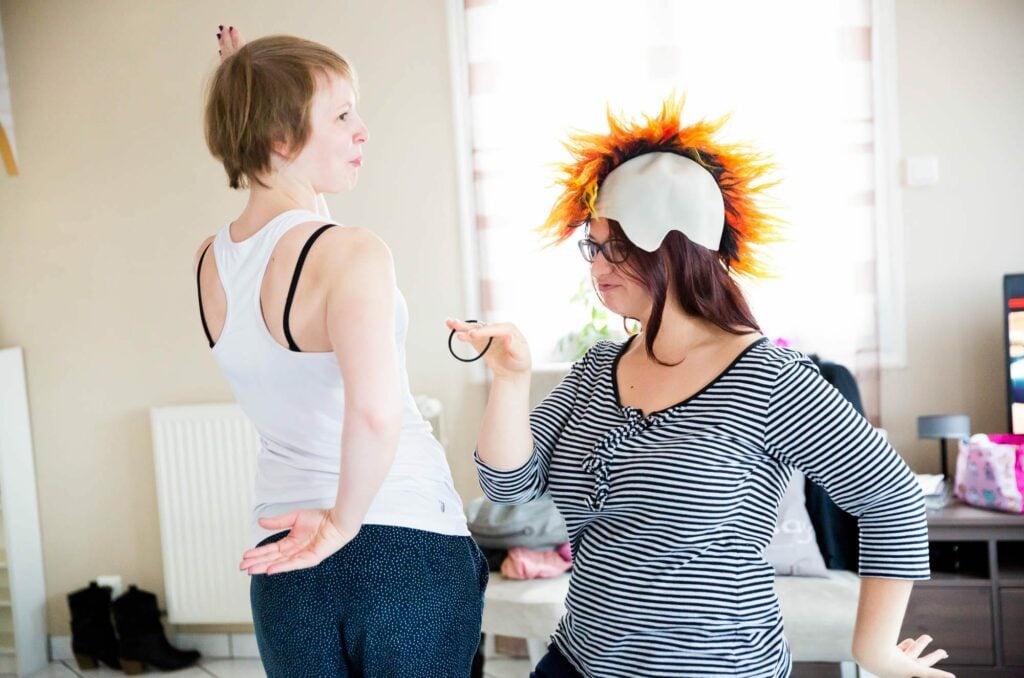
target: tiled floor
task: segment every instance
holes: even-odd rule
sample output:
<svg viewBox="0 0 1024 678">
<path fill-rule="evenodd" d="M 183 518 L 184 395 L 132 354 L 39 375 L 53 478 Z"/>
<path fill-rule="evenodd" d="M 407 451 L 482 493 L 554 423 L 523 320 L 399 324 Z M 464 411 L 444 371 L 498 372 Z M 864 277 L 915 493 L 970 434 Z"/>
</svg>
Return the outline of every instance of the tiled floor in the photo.
<svg viewBox="0 0 1024 678">
<path fill-rule="evenodd" d="M 154 675 L 172 676 L 179 678 L 266 678 L 260 662 L 256 659 L 208 659 L 201 662 L 198 666 L 174 672 L 164 672 L 151 671 Z M 84 671 L 79 669 L 73 660 L 52 662 L 45 670 L 32 674 L 32 678 L 73 678 L 77 676 L 85 678 L 104 678 L 116 676 L 123 677 L 125 673 L 102 667 L 96 670 Z"/>
<path fill-rule="evenodd" d="M 265 678 L 260 661 L 255 659 L 204 659 L 199 666 L 176 672 L 160 673 L 157 675 L 187 678 Z M 73 660 L 61 662 L 53 662 L 43 671 L 33 674 L 31 678 L 103 678 L 111 676 L 124 676 L 122 672 L 104 668 L 85 672 L 78 669 Z M 527 659 L 515 659 L 493 658 L 487 661 L 485 669 L 485 678 L 527 678 L 532 667 Z M 795 664 L 794 669 L 794 678 L 824 678 L 834 676 L 838 678 L 839 672 L 837 667 L 819 664 Z"/>
<path fill-rule="evenodd" d="M 484 678 L 528 678 L 533 667 L 529 661 L 524 659 L 505 659 L 493 658 L 485 661 Z"/>
<path fill-rule="evenodd" d="M 201 661 L 199 666 L 179 671 L 163 673 L 152 671 L 154 675 L 190 678 L 266 678 L 259 660 L 252 659 L 210 659 Z M 103 667 L 97 670 L 81 671 L 72 659 L 52 663 L 42 671 L 32 674 L 31 678 L 105 678 L 115 676 L 125 676 L 122 672 Z M 493 659 L 487 665 L 484 678 L 526 678 L 532 668 L 527 660 Z"/>
</svg>

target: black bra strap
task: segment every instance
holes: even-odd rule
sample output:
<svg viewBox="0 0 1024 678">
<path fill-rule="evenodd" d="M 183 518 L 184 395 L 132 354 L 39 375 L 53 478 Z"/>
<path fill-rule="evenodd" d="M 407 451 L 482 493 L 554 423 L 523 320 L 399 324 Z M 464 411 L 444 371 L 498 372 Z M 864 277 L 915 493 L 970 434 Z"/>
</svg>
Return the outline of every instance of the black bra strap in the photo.
<svg viewBox="0 0 1024 678">
<path fill-rule="evenodd" d="M 202 265 L 205 257 L 210 247 L 213 243 L 211 241 L 203 251 L 197 266 L 196 280 L 198 295 L 200 316 L 204 332 L 208 340 L 211 350 L 215 345 L 209 330 L 205 316 L 202 299 L 200 284 L 200 277 Z"/>
<path fill-rule="evenodd" d="M 288 343 L 289 349 L 295 352 L 302 352 L 295 342 L 290 332 L 289 321 L 290 312 L 300 275 L 309 251 L 316 240 L 328 229 L 336 225 L 334 224 L 326 224 L 313 233 L 306 242 L 299 256 L 293 276 L 287 297 L 284 311 L 283 326 L 284 335 Z"/>
</svg>

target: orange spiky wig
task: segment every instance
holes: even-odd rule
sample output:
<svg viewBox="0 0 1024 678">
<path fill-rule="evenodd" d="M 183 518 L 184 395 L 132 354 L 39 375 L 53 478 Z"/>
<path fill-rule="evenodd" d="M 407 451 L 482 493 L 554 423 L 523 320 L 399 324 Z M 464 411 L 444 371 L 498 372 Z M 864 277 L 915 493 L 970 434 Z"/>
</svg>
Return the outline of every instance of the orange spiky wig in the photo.
<svg viewBox="0 0 1024 678">
<path fill-rule="evenodd" d="M 558 165 L 559 175 L 556 181 L 564 190 L 556 202 L 547 220 L 538 230 L 551 245 L 566 240 L 576 228 L 588 222 L 594 215 L 598 193 L 606 177 L 625 162 L 648 153 L 674 153 L 694 160 L 710 173 L 721 191 L 725 208 L 725 222 L 718 254 L 731 272 L 743 277 L 768 277 L 772 275 L 763 246 L 781 240 L 782 222 L 765 210 L 766 192 L 779 182 L 767 179 L 776 167 L 765 156 L 747 145 L 736 143 L 728 144 L 715 140 L 715 136 L 728 119 L 728 115 L 713 121 L 702 120 L 687 127 L 681 127 L 680 120 L 686 97 L 672 95 L 663 102 L 660 114 L 639 121 L 616 118 L 609 109 L 607 117 L 610 130 L 607 134 L 574 133 L 564 144 L 575 160 Z"/>
</svg>

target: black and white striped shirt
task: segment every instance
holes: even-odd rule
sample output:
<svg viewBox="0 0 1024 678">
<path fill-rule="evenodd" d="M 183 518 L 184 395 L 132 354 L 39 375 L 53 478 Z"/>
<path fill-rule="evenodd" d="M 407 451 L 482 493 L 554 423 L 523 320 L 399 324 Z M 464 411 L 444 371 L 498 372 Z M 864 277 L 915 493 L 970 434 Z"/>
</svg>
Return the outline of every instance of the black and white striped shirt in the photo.
<svg viewBox="0 0 1024 678">
<path fill-rule="evenodd" d="M 476 458 L 481 485 L 491 501 L 523 503 L 549 490 L 568 527 L 574 563 L 565 614 L 552 640 L 584 676 L 788 676 L 792 665 L 773 584 L 773 569 L 762 556 L 773 535 L 779 504 L 793 467 L 826 489 L 836 503 L 860 519 L 860 576 L 926 580 L 930 573 L 923 496 L 909 468 L 878 432 L 821 376 L 814 364 L 801 354 L 760 339 L 745 350 L 717 379 L 686 401 L 644 417 L 639 410 L 621 405 L 614 377 L 618 361 L 628 343 L 600 342 L 573 366 L 567 377 L 530 415 L 535 447 L 529 461 L 517 470 L 497 471 Z"/>
</svg>

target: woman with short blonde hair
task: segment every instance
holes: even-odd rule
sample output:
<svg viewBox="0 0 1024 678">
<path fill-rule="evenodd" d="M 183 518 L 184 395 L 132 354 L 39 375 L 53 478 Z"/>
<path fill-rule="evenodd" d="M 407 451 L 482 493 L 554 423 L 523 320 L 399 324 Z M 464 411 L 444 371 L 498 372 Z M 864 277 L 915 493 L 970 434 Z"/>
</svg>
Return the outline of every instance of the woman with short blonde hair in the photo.
<svg viewBox="0 0 1024 678">
<path fill-rule="evenodd" d="M 460 677 L 467 676 L 479 641 L 486 562 L 470 536 L 443 452 L 411 396 L 404 357 L 408 312 L 396 283 L 390 250 L 370 229 L 332 223 L 320 194 L 346 192 L 355 186 L 369 132 L 358 113 L 355 75 L 347 61 L 325 46 L 291 36 L 273 36 L 243 44 L 235 29 L 221 30 L 222 62 L 212 78 L 206 104 L 206 139 L 211 152 L 223 165 L 231 188 L 248 188 L 249 202 L 239 216 L 203 243 L 195 257 L 201 319 L 212 353 L 260 435 L 252 548 L 244 554 L 240 567 L 251 575 L 251 602 L 261 658 L 268 676 Z"/>
</svg>

